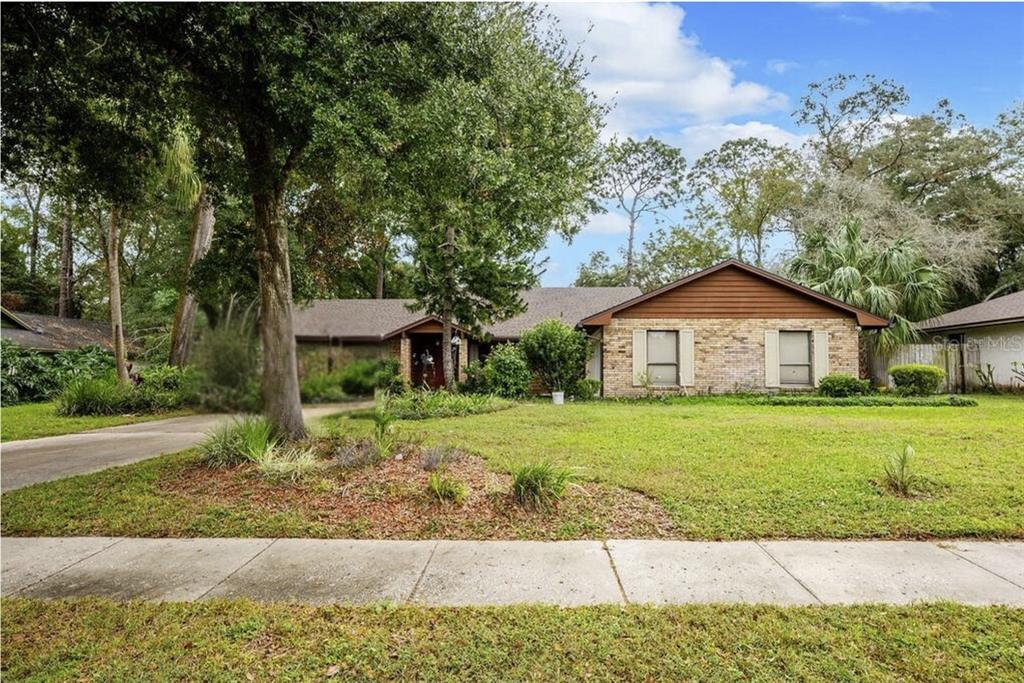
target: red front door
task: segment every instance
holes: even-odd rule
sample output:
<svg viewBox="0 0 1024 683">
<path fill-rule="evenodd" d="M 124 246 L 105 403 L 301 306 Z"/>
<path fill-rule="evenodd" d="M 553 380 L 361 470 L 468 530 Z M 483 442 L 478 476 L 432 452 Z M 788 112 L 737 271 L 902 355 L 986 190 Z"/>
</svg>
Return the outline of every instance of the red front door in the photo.
<svg viewBox="0 0 1024 683">
<path fill-rule="evenodd" d="M 440 334 L 415 334 L 410 336 L 411 341 L 410 348 L 412 356 L 412 383 L 415 388 L 425 385 L 432 389 L 444 387 L 444 355 L 442 351 L 442 339 Z"/>
</svg>

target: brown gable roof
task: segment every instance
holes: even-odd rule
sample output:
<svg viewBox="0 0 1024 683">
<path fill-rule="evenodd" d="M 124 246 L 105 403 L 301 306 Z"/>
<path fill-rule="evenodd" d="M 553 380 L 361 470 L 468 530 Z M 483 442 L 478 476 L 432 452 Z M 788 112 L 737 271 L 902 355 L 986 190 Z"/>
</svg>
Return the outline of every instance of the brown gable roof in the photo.
<svg viewBox="0 0 1024 683">
<path fill-rule="evenodd" d="M 649 302 L 648 307 L 654 307 L 653 300 L 684 286 L 721 273 L 719 279 L 723 277 L 727 269 L 732 269 L 746 276 L 775 286 L 776 291 L 780 288 L 804 298 L 810 304 L 808 317 L 823 317 L 817 310 L 837 310 L 856 318 L 859 326 L 867 328 L 882 328 L 891 324 L 887 320 L 769 272 L 733 259 L 728 259 L 707 269 L 695 273 L 648 293 L 607 309 L 581 321 L 585 325 L 607 325 L 615 315 Z M 729 310 L 724 305 L 708 299 L 694 308 L 700 310 L 682 317 L 756 317 L 759 308 L 768 311 L 763 317 L 782 317 L 777 310 L 780 304 L 776 301 L 759 301 L 759 298 L 768 297 L 766 292 L 751 292 L 748 301 L 744 301 L 740 307 Z"/>
<path fill-rule="evenodd" d="M 316 300 L 306 305 L 297 305 L 293 312 L 293 324 L 296 337 L 305 340 L 324 340 L 328 338 L 370 341 L 378 341 L 418 326 L 435 318 L 408 309 L 414 302 L 408 299 L 336 299 L 332 300 Z M 525 312 L 508 320 L 498 322 L 484 330 L 496 339 L 518 339 L 524 331 L 549 318 L 557 318 L 575 327 L 582 318 L 641 294 L 636 287 L 563 287 L 559 288 L 535 288 L 523 292 L 522 297 L 527 308 Z"/>
<path fill-rule="evenodd" d="M 15 343 L 24 348 L 46 352 L 54 352 L 79 348 L 91 344 L 95 344 L 112 351 L 111 332 L 109 324 L 104 322 L 64 318 L 47 315 L 20 312 L 16 313 L 3 309 L 3 317 L 15 323 L 16 327 L 3 327 L 0 334 L 3 340 Z"/>
<path fill-rule="evenodd" d="M 1024 292 L 1016 292 L 947 313 L 918 323 L 918 327 L 925 331 L 939 331 L 937 330 L 1024 322 Z"/>
</svg>

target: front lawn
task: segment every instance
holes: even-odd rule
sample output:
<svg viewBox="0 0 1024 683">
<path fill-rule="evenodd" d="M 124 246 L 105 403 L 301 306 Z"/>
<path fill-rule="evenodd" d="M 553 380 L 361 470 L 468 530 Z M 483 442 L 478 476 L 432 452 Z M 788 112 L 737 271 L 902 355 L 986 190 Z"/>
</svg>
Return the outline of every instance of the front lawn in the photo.
<svg viewBox="0 0 1024 683">
<path fill-rule="evenodd" d="M 565 609 L 550 607 L 469 608 L 436 609 L 378 606 L 361 608 L 261 605 L 245 601 L 186 603 L 115 603 L 103 600 L 47 601 L 9 599 L 3 600 L 3 680 L 484 680 L 488 681 L 623 680 L 942 680 L 973 681 L 1020 680 L 1024 675 L 1020 646 L 1024 636 L 1024 611 L 939 604 L 899 607 L 872 606 L 784 608 L 762 606 L 600 607 Z"/>
<path fill-rule="evenodd" d="M 675 404 L 598 402 L 557 407 L 533 402 L 484 416 L 397 422 L 399 435 L 412 441 L 464 447 L 479 455 L 449 472 L 470 485 L 465 506 L 446 506 L 430 499 L 420 461 L 389 462 L 363 469 L 330 468 L 298 485 L 262 481 L 251 466 L 208 471 L 191 452 L 12 491 L 2 497 L 2 531 L 11 535 L 248 536 L 398 538 L 581 538 L 636 537 L 727 539 L 796 537 L 801 538 L 1024 538 L 1024 419 L 1024 402 L 1020 398 L 978 397 L 979 407 L 778 407 L 711 401 Z M 585 482 L 553 511 L 524 513 L 508 503 L 509 469 L 543 459 L 574 469 Z M 882 487 L 883 459 L 907 443 L 916 449 L 915 469 L 923 478 L 914 497 L 896 497 Z M 333 420 L 341 432 L 364 433 L 373 427 L 371 421 L 341 417 Z"/>
<path fill-rule="evenodd" d="M 150 414 L 115 415 L 99 416 L 58 416 L 55 411 L 56 406 L 54 402 L 20 404 L 3 407 L 0 413 L 0 440 L 5 442 L 74 433 L 89 430 L 181 416 L 191 414 L 195 411 L 186 409 Z"/>
</svg>

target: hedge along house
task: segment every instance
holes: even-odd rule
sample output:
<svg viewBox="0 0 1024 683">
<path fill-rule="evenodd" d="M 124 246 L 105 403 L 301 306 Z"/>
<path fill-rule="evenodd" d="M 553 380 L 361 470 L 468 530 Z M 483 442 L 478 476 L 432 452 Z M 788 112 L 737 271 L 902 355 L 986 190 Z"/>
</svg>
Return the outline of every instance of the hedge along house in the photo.
<svg viewBox="0 0 1024 683">
<path fill-rule="evenodd" d="M 764 391 L 812 389 L 824 375 L 839 372 L 859 376 L 859 331 L 888 327 L 889 321 L 758 268 L 730 259 L 646 294 L 634 298 L 582 319 L 580 325 L 602 340 L 602 375 L 604 396 L 636 396 L 654 393 Z"/>
<path fill-rule="evenodd" d="M 416 310 L 414 301 L 405 299 L 336 299 L 312 301 L 308 306 L 296 306 L 293 317 L 300 371 L 303 375 L 317 371 L 330 371 L 357 359 L 398 359 L 404 379 L 409 385 L 436 388 L 444 385 L 444 363 L 449 355 L 442 352 L 441 320 Z M 495 344 L 517 341 L 526 330 L 547 319 L 559 319 L 571 326 L 579 326 L 581 319 L 638 296 L 641 290 L 634 287 L 531 288 L 521 294 L 527 310 L 521 314 L 487 327 L 482 335 L 476 336 L 456 325 L 458 344 L 455 354 L 460 380 L 465 378 L 465 367 L 470 362 L 485 359 Z M 599 343 L 599 328 L 590 330 L 597 334 L 587 372 L 590 378 L 601 379 L 601 347 Z"/>
</svg>

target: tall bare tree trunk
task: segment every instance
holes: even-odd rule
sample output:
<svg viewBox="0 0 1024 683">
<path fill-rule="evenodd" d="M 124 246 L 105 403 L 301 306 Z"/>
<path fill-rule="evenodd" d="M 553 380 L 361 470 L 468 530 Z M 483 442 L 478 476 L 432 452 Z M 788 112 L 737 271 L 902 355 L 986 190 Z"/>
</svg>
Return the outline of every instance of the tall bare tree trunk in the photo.
<svg viewBox="0 0 1024 683">
<path fill-rule="evenodd" d="M 451 344 L 452 334 L 452 308 L 451 304 L 445 304 L 442 311 L 442 347 L 441 352 L 444 360 L 443 365 L 445 384 L 448 389 L 453 389 L 455 384 L 454 355 Z M 455 238 L 454 224 L 450 223 L 446 228 L 445 244 L 444 248 L 449 255 L 450 264 L 454 262 Z M 449 294 L 455 291 L 454 283 L 451 279 L 451 266 L 449 266 L 448 278 L 449 282 Z"/>
<path fill-rule="evenodd" d="M 29 272 L 30 278 L 35 279 L 37 271 L 38 254 L 40 241 L 40 210 L 44 195 L 42 188 L 36 188 L 39 190 L 34 201 L 28 185 L 24 185 L 22 190 L 30 211 L 29 265 Z"/>
<path fill-rule="evenodd" d="M 71 314 L 73 295 L 73 252 L 72 229 L 72 207 L 68 202 L 64 207 L 64 213 L 61 234 L 60 265 L 58 307 L 58 318 L 70 318 Z"/>
<path fill-rule="evenodd" d="M 187 364 L 191 351 L 198 304 L 196 297 L 188 288 L 187 280 L 195 263 L 206 255 L 211 245 L 215 222 L 214 209 L 205 184 L 203 184 L 194 211 L 192 234 L 190 248 L 185 268 L 183 281 L 180 290 L 171 335 L 171 347 L 168 361 L 170 365 L 183 366 Z"/>
<path fill-rule="evenodd" d="M 277 191 L 263 191 L 255 190 L 253 194 L 260 296 L 260 328 L 263 363 L 262 391 L 265 415 L 280 432 L 290 438 L 300 438 L 305 435 L 298 379 L 296 349 L 292 318 L 292 299 L 288 245 L 288 233 L 280 215 L 281 194 Z"/>
<path fill-rule="evenodd" d="M 127 365 L 122 316 L 120 279 L 119 266 L 120 246 L 119 233 L 120 211 L 118 207 L 113 207 L 110 212 L 107 239 L 107 261 L 108 279 L 110 287 L 110 316 L 118 380 L 126 384 L 129 380 Z"/>
<path fill-rule="evenodd" d="M 635 239 L 636 225 L 635 218 L 631 215 L 629 226 L 629 233 L 627 245 L 625 264 L 625 280 L 624 284 L 629 285 L 634 285 L 634 259 Z"/>
<path fill-rule="evenodd" d="M 377 261 L 376 286 L 375 297 L 377 299 L 384 299 L 384 293 L 386 262 L 384 251 L 379 254 Z"/>
</svg>

